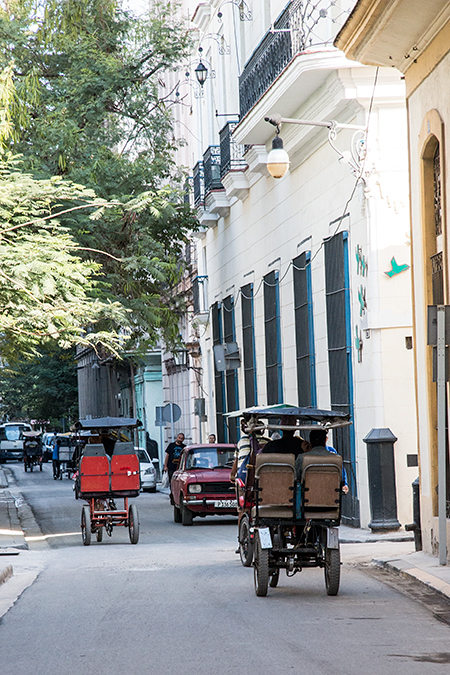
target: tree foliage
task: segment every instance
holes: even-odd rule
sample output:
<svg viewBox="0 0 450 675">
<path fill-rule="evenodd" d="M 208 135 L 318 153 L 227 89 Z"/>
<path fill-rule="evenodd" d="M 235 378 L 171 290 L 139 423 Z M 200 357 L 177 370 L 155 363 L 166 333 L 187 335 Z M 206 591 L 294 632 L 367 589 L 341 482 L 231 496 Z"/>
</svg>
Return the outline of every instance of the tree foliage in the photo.
<svg viewBox="0 0 450 675">
<path fill-rule="evenodd" d="M 118 303 L 100 299 L 98 295 L 100 265 L 77 255 L 79 247 L 68 229 L 61 226 L 54 212 L 88 208 L 94 213 L 105 205 L 104 200 L 98 200 L 92 191 L 62 179 L 38 180 L 20 171 L 16 162 L 11 157 L 0 164 L 0 355 L 11 362 L 21 356 L 37 353 L 39 346 L 48 343 L 56 343 L 65 348 L 78 344 L 92 345 L 95 349 L 100 345 L 116 352 L 121 340 L 116 330 L 101 330 L 102 323 L 114 323 L 127 326 L 127 311 Z M 86 330 L 95 325 L 96 329 Z"/>
<path fill-rule="evenodd" d="M 12 367 L 5 367 L 0 370 L 0 418 L 5 419 L 34 419 L 41 422 L 49 422 L 52 428 L 59 427 L 61 418 L 76 419 L 78 415 L 78 405 L 76 364 L 74 360 L 74 350 L 64 350 L 50 345 L 46 348 L 41 348 L 34 358 L 17 363 Z"/>
<path fill-rule="evenodd" d="M 42 180 L 51 180 L 55 174 L 94 191 L 98 197 L 107 201 L 110 207 L 98 209 L 94 216 L 81 209 L 58 216 L 58 234 L 55 225 L 29 233 L 25 227 L 20 235 L 24 264 L 19 270 L 15 264 L 4 273 L 24 274 L 18 280 L 28 287 L 41 274 L 25 251 L 31 251 L 34 236 L 39 247 L 46 246 L 47 238 L 60 237 L 56 247 L 61 253 L 79 256 L 92 272 L 101 274 L 85 291 L 104 305 L 118 303 L 127 311 L 131 344 L 144 346 L 158 338 L 162 331 L 170 342 L 177 334 L 179 304 L 171 291 L 178 274 L 177 257 L 186 232 L 197 227 L 196 219 L 184 202 L 180 188 L 182 176 L 173 161 L 174 144 L 171 117 L 161 75 L 177 63 L 188 47 L 188 33 L 176 19 L 172 1 L 155 3 L 150 16 L 144 19 L 123 11 L 116 0 L 10 0 L 0 4 L 0 61 L 6 82 L 11 81 L 13 88 L 0 124 L 4 148 L 22 155 L 25 171 Z M 55 267 L 64 265 L 63 258 L 53 257 L 50 263 Z M 75 293 L 74 285 L 67 289 L 57 286 L 60 293 Z M 58 199 L 59 211 L 67 210 L 63 199 Z M 116 321 L 119 317 L 105 313 L 104 318 Z M 52 327 L 42 325 L 39 330 L 52 332 Z M 70 248 L 75 240 L 79 248 Z"/>
</svg>

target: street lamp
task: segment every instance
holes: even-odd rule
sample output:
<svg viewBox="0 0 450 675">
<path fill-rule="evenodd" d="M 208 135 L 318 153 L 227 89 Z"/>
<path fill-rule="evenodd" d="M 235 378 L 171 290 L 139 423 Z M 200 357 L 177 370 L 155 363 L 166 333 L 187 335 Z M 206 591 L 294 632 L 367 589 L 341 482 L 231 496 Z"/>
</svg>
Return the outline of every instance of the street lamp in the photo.
<svg viewBox="0 0 450 675">
<path fill-rule="evenodd" d="M 198 65 L 195 69 L 195 73 L 197 80 L 202 88 L 206 80 L 208 71 L 206 67 L 200 59 L 200 61 Z"/>
<path fill-rule="evenodd" d="M 272 142 L 272 149 L 269 153 L 267 159 L 267 168 L 270 174 L 275 178 L 282 178 L 286 173 L 289 167 L 289 157 L 287 152 L 283 148 L 283 144 L 282 140 L 279 136 L 281 124 L 298 124 L 302 125 L 323 127 L 328 129 L 328 140 L 331 146 L 339 156 L 339 160 L 343 163 L 349 165 L 356 176 L 360 176 L 362 163 L 365 153 L 365 145 L 366 127 L 358 125 L 346 124 L 339 123 L 334 120 L 326 121 L 317 121 L 287 118 L 283 118 L 278 114 L 263 119 L 276 127 L 276 136 Z M 354 131 L 351 147 L 351 151 L 346 150 L 342 151 L 335 146 L 333 141 L 335 140 L 339 129 L 346 129 Z M 362 136 L 357 140 L 358 135 Z"/>
<path fill-rule="evenodd" d="M 272 143 L 272 149 L 267 158 L 267 168 L 272 177 L 278 179 L 283 177 L 288 170 L 290 162 L 288 153 L 283 148 L 283 142 L 279 134 L 279 130 L 277 127 L 277 134 Z"/>
</svg>

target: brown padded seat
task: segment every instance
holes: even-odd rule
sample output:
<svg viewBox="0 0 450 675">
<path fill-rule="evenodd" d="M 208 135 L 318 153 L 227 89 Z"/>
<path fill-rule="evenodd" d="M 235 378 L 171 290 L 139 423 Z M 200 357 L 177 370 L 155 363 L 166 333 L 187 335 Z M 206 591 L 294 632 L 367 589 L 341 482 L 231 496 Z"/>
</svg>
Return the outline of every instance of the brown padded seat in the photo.
<svg viewBox="0 0 450 675">
<path fill-rule="evenodd" d="M 302 476 L 304 499 L 304 517 L 310 519 L 339 518 L 339 505 L 342 474 L 342 457 L 331 453 L 327 455 L 315 455 L 311 453 L 303 455 Z"/>
<path fill-rule="evenodd" d="M 260 517 L 279 518 L 291 518 L 293 514 L 293 491 L 295 476 L 295 455 L 284 453 L 261 453 L 256 456 L 255 467 L 255 475 L 258 479 L 260 491 L 258 495 L 259 503 L 258 508 Z M 255 506 L 251 514 L 255 514 Z"/>
</svg>

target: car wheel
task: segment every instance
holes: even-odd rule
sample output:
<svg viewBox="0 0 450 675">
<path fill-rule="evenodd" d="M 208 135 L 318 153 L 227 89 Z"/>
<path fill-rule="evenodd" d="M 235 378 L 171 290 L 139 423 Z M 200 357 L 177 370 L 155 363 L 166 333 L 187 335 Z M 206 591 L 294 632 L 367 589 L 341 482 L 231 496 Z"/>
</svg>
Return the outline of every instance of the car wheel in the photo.
<svg viewBox="0 0 450 675">
<path fill-rule="evenodd" d="M 82 509 L 81 519 L 82 541 L 85 546 L 89 546 L 91 542 L 91 523 L 90 510 L 88 506 L 84 506 Z"/>
<path fill-rule="evenodd" d="M 250 528 L 248 516 L 245 514 L 240 521 L 238 537 L 239 541 L 239 553 L 241 562 L 244 567 L 250 567 L 253 560 L 253 553 L 254 547 L 253 543 L 250 539 Z"/>
<path fill-rule="evenodd" d="M 128 520 L 129 534 L 130 540 L 132 544 L 137 544 L 139 539 L 139 522 L 137 506 L 133 503 L 129 508 L 129 516 Z"/>
<path fill-rule="evenodd" d="M 175 523 L 181 523 L 182 521 L 181 511 L 179 507 L 175 504 L 173 506 L 173 519 Z"/>
<path fill-rule="evenodd" d="M 186 507 L 182 499 L 180 499 L 181 521 L 183 526 L 191 526 L 193 523 L 193 515 L 191 511 Z"/>
</svg>

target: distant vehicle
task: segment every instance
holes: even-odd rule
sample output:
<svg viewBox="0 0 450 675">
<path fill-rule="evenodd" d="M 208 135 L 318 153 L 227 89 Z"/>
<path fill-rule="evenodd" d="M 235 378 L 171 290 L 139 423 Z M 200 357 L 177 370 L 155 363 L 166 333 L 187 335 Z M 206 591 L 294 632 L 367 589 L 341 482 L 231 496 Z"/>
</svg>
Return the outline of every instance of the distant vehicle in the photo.
<svg viewBox="0 0 450 675">
<path fill-rule="evenodd" d="M 135 450 L 138 456 L 140 467 L 140 471 L 141 487 L 143 491 L 156 492 L 156 471 L 152 461 L 147 452 L 144 448 L 134 447 Z"/>
<path fill-rule="evenodd" d="M 191 445 L 183 450 L 178 470 L 173 474 L 171 485 L 174 508 L 174 522 L 180 522 L 184 525 L 192 525 L 194 516 L 218 515 L 237 516 L 237 503 L 234 486 L 230 481 L 231 468 L 234 460 L 235 445 L 230 444 Z"/>
<path fill-rule="evenodd" d="M 23 443 L 24 441 L 23 432 L 33 431 L 29 423 L 23 422 L 7 422 L 0 425 L 0 463 L 4 463 L 8 460 L 19 461 L 23 460 Z"/>
</svg>

